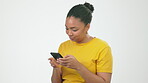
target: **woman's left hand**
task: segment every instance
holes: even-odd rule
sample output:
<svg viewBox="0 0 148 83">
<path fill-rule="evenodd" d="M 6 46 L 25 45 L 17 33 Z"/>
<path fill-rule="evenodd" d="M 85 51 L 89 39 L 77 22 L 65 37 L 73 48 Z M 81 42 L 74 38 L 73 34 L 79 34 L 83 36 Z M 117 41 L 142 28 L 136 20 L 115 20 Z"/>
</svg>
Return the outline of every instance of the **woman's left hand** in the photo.
<svg viewBox="0 0 148 83">
<path fill-rule="evenodd" d="M 78 63 L 78 59 L 77 61 L 75 57 L 71 55 L 68 55 L 63 58 L 59 58 L 57 61 L 58 63 L 66 67 L 77 70 L 81 67 L 81 63 L 79 61 Z"/>
</svg>

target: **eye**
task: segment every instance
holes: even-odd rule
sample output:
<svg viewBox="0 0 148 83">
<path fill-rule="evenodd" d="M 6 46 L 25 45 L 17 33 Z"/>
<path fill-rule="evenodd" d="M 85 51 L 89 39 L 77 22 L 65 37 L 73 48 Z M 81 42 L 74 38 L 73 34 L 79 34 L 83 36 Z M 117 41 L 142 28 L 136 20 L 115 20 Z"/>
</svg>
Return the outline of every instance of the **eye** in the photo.
<svg viewBox="0 0 148 83">
<path fill-rule="evenodd" d="M 68 28 L 64 28 L 67 30 L 68 30 Z"/>
<path fill-rule="evenodd" d="M 71 30 L 75 32 L 79 30 L 78 29 L 76 30 Z"/>
</svg>

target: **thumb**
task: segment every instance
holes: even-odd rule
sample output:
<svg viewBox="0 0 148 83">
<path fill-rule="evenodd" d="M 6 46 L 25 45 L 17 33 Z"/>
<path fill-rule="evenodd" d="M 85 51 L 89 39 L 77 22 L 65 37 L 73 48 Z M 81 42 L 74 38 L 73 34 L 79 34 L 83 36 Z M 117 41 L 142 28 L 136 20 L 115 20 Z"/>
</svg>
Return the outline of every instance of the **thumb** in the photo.
<svg viewBox="0 0 148 83">
<path fill-rule="evenodd" d="M 49 58 L 47 59 L 51 61 L 55 59 L 51 57 L 52 58 Z"/>
</svg>

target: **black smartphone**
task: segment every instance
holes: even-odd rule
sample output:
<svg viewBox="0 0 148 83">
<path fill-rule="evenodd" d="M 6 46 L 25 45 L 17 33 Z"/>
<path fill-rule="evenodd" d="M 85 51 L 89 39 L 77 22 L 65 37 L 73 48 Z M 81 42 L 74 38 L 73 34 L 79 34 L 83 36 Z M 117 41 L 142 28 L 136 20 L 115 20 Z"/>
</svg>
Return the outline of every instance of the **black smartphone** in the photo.
<svg viewBox="0 0 148 83">
<path fill-rule="evenodd" d="M 59 58 L 63 58 L 61 54 L 59 53 L 51 52 L 50 54 L 57 60 Z"/>
</svg>

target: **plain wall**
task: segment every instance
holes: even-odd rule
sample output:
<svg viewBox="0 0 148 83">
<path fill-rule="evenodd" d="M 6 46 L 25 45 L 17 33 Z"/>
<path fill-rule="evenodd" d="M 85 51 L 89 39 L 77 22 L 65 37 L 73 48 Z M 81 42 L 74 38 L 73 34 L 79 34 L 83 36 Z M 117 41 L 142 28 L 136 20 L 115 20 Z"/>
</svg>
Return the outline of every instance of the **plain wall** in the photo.
<svg viewBox="0 0 148 83">
<path fill-rule="evenodd" d="M 93 14 L 93 18 L 89 32 L 90 35 L 97 37 L 106 41 L 111 46 L 114 59 L 113 74 L 112 79 L 112 83 L 144 83 L 148 82 L 147 80 L 148 76 L 148 59 L 147 61 L 148 55 L 148 32 L 148 0 L 0 0 L 0 83 L 51 83 L 50 79 L 52 72 L 52 68 L 49 63 L 47 59 L 50 57 L 49 52 L 53 51 L 57 52 L 59 47 L 60 43 L 69 39 L 65 32 L 65 19 L 68 12 L 71 7 L 78 4 L 84 3 L 85 1 L 89 2 L 93 4 L 95 9 Z"/>
</svg>

